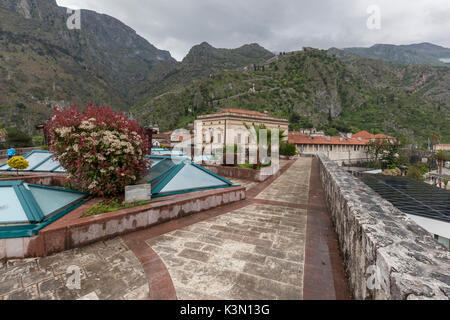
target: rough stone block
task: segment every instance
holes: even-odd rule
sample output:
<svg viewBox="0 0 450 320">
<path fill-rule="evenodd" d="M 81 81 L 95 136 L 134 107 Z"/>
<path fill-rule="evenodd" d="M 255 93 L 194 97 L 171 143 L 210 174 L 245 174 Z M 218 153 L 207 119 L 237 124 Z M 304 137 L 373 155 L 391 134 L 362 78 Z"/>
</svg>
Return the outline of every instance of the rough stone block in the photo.
<svg viewBox="0 0 450 320">
<path fill-rule="evenodd" d="M 125 202 L 128 203 L 132 203 L 146 201 L 150 201 L 151 199 L 151 185 L 149 184 L 141 184 L 143 185 L 127 186 L 125 189 Z"/>
</svg>

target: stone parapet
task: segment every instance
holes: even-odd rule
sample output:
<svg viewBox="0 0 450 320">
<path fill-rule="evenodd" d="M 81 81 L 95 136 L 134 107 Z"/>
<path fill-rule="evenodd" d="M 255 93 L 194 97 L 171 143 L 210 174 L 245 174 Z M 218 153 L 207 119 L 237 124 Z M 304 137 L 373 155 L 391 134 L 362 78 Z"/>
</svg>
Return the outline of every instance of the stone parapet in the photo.
<svg viewBox="0 0 450 320">
<path fill-rule="evenodd" d="M 355 299 L 423 300 L 434 299 L 445 300 L 450 299 L 450 251 L 445 247 L 437 242 L 431 234 L 418 225 L 390 203 L 382 198 L 360 180 L 344 170 L 321 153 L 319 157 L 321 179 L 325 192 L 327 202 L 339 240 L 351 291 Z"/>
</svg>

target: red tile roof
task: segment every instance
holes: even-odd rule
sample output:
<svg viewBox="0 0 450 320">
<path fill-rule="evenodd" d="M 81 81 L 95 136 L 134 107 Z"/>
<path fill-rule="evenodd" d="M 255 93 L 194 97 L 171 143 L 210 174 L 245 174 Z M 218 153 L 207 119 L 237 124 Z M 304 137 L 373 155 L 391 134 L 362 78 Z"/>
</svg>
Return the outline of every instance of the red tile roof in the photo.
<svg viewBox="0 0 450 320">
<path fill-rule="evenodd" d="M 367 145 L 368 141 L 363 139 L 361 141 L 356 138 L 351 139 L 342 137 L 329 137 L 329 138 L 321 136 L 311 136 L 307 135 L 297 132 L 289 132 L 289 142 L 295 144 L 326 145 Z"/>
<path fill-rule="evenodd" d="M 394 139 L 396 138 L 387 135 L 381 134 L 374 135 L 366 131 L 362 131 L 353 135 L 353 138 L 371 139 Z"/>
<path fill-rule="evenodd" d="M 353 135 L 353 138 L 372 139 L 375 139 L 375 135 L 372 134 L 366 131 L 362 131 Z"/>
<path fill-rule="evenodd" d="M 237 109 L 225 109 L 219 112 L 220 113 L 233 113 L 246 115 L 259 116 L 268 116 L 267 114 L 259 113 L 261 112 L 247 110 Z"/>
</svg>

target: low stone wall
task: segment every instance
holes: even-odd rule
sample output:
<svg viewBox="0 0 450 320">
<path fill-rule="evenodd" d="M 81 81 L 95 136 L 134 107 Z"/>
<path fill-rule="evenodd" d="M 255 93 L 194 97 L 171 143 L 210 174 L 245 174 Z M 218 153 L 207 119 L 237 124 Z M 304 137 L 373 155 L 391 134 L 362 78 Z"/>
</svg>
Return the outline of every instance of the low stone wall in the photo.
<svg viewBox="0 0 450 320">
<path fill-rule="evenodd" d="M 17 175 L 12 171 L 6 179 L 5 175 L 0 174 L 0 181 L 6 181 L 19 180 L 27 182 L 27 183 L 41 185 L 59 187 L 63 187 L 66 185 L 67 175 L 63 174 L 29 174 L 31 173 L 21 175 Z"/>
<path fill-rule="evenodd" d="M 0 260 L 5 259 L 41 257 L 90 244 L 147 228 L 172 220 L 246 199 L 246 192 L 244 187 L 230 188 L 196 192 L 182 195 L 172 196 L 154 200 L 147 206 L 137 207 L 91 217 L 81 218 L 83 214 L 93 206 L 99 199 L 89 202 L 50 225 L 40 231 L 37 236 L 30 238 L 0 239 Z"/>
<path fill-rule="evenodd" d="M 16 156 L 22 156 L 34 150 L 40 150 L 40 147 L 32 147 L 28 148 L 17 148 L 16 151 Z M 3 158 L 7 158 L 8 156 L 8 151 L 7 149 L 5 150 L 0 150 L 0 159 Z"/>
<path fill-rule="evenodd" d="M 435 299 L 450 299 L 450 251 L 442 245 L 435 241 L 432 235 L 418 225 L 390 203 L 382 198 L 360 180 L 339 167 L 324 155 L 319 155 L 321 181 L 324 187 L 326 198 L 339 239 L 341 252 L 344 258 L 345 268 L 354 298 L 359 299 L 390 299 L 394 300 Z"/>
<path fill-rule="evenodd" d="M 247 180 L 258 182 L 262 182 L 270 178 L 270 175 L 262 175 L 260 170 L 258 170 L 243 168 L 227 166 L 213 165 L 201 165 L 205 168 L 221 176 L 229 178 L 233 178 Z"/>
</svg>

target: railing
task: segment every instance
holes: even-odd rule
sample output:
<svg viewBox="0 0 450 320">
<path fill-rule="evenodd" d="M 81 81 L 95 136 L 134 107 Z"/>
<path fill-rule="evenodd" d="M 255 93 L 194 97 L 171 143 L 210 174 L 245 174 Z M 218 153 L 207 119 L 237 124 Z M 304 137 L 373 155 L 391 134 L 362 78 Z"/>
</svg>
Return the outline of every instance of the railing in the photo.
<svg viewBox="0 0 450 320">
<path fill-rule="evenodd" d="M 40 147 L 31 147 L 27 148 L 18 148 L 17 147 L 15 156 L 22 156 L 34 150 L 40 150 Z M 7 158 L 8 156 L 8 150 L 6 149 L 4 150 L 0 150 L 0 159 L 3 158 Z"/>
<path fill-rule="evenodd" d="M 344 258 L 345 269 L 354 298 L 359 299 L 385 299 L 394 300 L 437 299 L 446 300 L 450 299 L 450 277 L 448 272 L 450 265 L 450 251 L 434 239 L 432 235 L 413 221 L 357 178 L 353 176 L 321 153 L 318 157 L 320 164 L 320 174 L 326 197 L 326 201 L 330 211 L 339 240 L 340 249 Z"/>
</svg>

